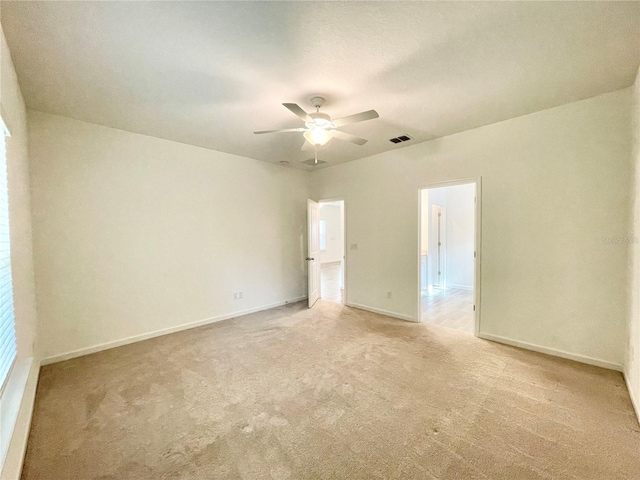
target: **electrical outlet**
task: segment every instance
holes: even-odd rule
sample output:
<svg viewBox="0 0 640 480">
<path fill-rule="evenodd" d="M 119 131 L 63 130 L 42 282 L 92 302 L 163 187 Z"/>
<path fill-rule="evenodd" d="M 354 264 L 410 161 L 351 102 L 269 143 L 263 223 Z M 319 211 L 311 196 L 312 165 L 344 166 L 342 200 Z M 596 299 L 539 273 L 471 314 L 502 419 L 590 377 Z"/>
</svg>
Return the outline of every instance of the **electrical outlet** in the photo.
<svg viewBox="0 0 640 480">
<path fill-rule="evenodd" d="M 392 297 L 392 292 L 390 291 L 388 291 L 386 295 L 386 298 L 391 299 Z"/>
<path fill-rule="evenodd" d="M 237 300 L 238 298 L 238 293 L 234 292 L 233 296 L 234 300 Z"/>
<path fill-rule="evenodd" d="M 238 295 L 239 299 L 243 299 L 243 293 L 241 290 Z"/>
</svg>

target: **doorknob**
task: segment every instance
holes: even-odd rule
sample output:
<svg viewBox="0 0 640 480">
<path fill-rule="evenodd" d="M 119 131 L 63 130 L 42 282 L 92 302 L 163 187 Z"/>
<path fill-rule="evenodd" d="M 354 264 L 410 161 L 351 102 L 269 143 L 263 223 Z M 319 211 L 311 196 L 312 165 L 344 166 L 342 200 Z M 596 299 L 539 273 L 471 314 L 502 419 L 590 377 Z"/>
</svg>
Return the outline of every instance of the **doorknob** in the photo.
<svg viewBox="0 0 640 480">
<path fill-rule="evenodd" d="M 315 259 L 311 257 L 306 257 L 306 261 L 312 261 Z"/>
</svg>

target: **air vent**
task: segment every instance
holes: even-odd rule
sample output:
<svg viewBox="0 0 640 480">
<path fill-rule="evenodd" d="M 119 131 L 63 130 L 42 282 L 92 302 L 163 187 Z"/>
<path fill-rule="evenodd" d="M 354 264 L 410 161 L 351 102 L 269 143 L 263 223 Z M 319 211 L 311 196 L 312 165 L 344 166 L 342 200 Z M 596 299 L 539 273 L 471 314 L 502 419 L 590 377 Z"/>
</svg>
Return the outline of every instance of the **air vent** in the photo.
<svg viewBox="0 0 640 480">
<path fill-rule="evenodd" d="M 401 135 L 401 136 L 394 138 L 390 139 L 391 142 L 395 144 L 396 144 L 408 141 L 412 139 L 410 136 L 406 135 Z"/>
<path fill-rule="evenodd" d="M 304 164 L 312 166 L 316 166 L 327 163 L 328 162 L 326 162 L 322 160 L 315 160 L 314 158 L 310 158 L 310 159 L 303 161 Z"/>
</svg>

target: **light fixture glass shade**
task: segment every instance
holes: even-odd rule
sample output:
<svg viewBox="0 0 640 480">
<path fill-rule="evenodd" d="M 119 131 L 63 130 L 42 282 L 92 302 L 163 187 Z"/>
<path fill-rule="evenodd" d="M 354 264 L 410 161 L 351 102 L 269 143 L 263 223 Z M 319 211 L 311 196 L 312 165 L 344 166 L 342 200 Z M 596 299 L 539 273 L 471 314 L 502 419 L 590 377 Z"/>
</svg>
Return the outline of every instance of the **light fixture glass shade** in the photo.
<svg viewBox="0 0 640 480">
<path fill-rule="evenodd" d="M 319 128 L 317 127 L 310 130 L 304 132 L 304 138 L 308 141 L 313 145 L 321 146 L 327 143 L 333 136 L 332 131 L 326 130 L 323 128 Z"/>
</svg>

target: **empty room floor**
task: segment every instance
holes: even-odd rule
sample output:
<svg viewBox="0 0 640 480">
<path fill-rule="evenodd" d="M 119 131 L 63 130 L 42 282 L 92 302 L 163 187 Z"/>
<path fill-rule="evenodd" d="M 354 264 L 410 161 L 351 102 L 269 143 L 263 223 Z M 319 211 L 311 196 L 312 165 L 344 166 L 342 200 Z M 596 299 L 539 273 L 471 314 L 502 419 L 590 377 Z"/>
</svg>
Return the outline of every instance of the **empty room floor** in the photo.
<svg viewBox="0 0 640 480">
<path fill-rule="evenodd" d="M 322 299 L 338 303 L 344 303 L 343 291 L 340 287 L 341 269 L 341 262 L 333 262 L 331 263 L 326 263 L 321 265 L 321 297 Z"/>
<path fill-rule="evenodd" d="M 473 310 L 473 291 L 469 290 L 454 288 L 449 288 L 445 289 L 433 289 L 432 294 L 422 293 L 422 321 L 437 325 L 446 327 L 473 334 L 475 329 L 475 313 Z"/>
<path fill-rule="evenodd" d="M 23 475 L 24 480 L 225 479 L 374 479 L 640 479 L 640 432 L 621 373 L 493 343 L 444 327 L 406 322 L 321 300 L 310 311 L 302 302 L 42 367 Z"/>
</svg>

